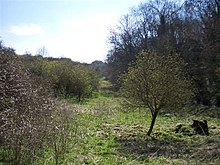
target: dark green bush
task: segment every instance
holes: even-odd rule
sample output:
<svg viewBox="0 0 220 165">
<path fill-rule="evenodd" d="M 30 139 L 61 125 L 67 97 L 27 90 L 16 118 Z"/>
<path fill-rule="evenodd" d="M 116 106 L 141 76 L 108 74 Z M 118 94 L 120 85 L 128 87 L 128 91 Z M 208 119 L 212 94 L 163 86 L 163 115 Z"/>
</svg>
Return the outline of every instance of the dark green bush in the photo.
<svg viewBox="0 0 220 165">
<path fill-rule="evenodd" d="M 90 68 L 78 63 L 75 63 L 69 60 L 58 60 L 60 59 L 49 60 L 45 58 L 37 57 L 32 57 L 26 56 L 28 57 L 23 57 L 23 60 L 26 66 L 31 74 L 34 75 L 42 77 L 46 80 L 49 81 L 52 91 L 53 90 L 56 97 L 76 97 L 79 102 L 84 97 L 86 97 L 91 96 L 92 92 L 98 88 L 98 83 L 99 81 L 98 74 L 96 73 Z"/>
</svg>

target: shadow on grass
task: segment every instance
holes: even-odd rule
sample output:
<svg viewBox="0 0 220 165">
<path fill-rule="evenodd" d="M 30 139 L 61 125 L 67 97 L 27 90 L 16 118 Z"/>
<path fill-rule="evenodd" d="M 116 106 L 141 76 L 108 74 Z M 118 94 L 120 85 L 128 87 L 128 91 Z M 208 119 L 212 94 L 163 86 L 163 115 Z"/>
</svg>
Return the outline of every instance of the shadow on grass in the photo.
<svg viewBox="0 0 220 165">
<path fill-rule="evenodd" d="M 170 142 L 169 142 L 165 139 L 163 139 L 155 138 L 155 134 L 151 137 L 137 137 L 139 136 L 134 137 L 130 137 L 122 138 L 124 137 L 117 138 L 117 142 L 120 144 L 119 151 L 124 156 L 128 155 L 142 160 L 150 158 L 162 156 L 173 159 L 178 159 L 181 157 L 186 156 L 186 157 L 191 155 L 191 152 L 190 147 L 188 147 L 185 141 L 180 140 L 172 139 L 172 136 L 168 137 Z"/>
<path fill-rule="evenodd" d="M 117 137 L 116 139 L 119 144 L 118 150 L 121 156 L 128 157 L 133 157 L 133 159 L 137 159 L 143 161 L 163 157 L 171 161 L 176 160 L 180 162 L 183 161 L 187 163 L 194 164 L 198 163 L 202 164 L 206 164 L 214 161 L 214 164 L 219 161 L 218 155 L 220 154 L 220 149 L 219 151 L 220 144 L 218 139 L 216 139 L 204 136 L 202 137 L 197 136 L 193 137 L 186 137 L 186 139 L 183 137 L 179 138 L 174 135 L 176 134 L 169 134 L 155 133 L 150 137 L 145 136 L 139 137 L 141 136 Z M 197 141 L 197 138 L 201 139 Z"/>
</svg>

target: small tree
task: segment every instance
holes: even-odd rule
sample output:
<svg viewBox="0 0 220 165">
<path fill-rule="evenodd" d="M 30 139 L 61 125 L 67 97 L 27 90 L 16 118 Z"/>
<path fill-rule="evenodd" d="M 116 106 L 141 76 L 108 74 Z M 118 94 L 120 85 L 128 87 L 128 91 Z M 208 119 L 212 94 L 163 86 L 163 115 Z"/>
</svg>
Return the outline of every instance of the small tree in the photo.
<svg viewBox="0 0 220 165">
<path fill-rule="evenodd" d="M 191 98 L 192 94 L 190 87 L 190 83 L 184 75 L 184 65 L 182 61 L 176 56 L 176 57 L 170 55 L 168 56 L 159 56 L 154 52 L 143 52 L 137 56 L 137 60 L 132 67 L 128 68 L 128 73 L 122 76 L 122 86 L 121 90 L 124 96 L 136 105 L 146 107 L 151 111 L 152 119 L 149 131 L 146 134 L 150 136 L 152 131 L 158 114 L 161 109 L 173 108 L 184 104 Z"/>
</svg>

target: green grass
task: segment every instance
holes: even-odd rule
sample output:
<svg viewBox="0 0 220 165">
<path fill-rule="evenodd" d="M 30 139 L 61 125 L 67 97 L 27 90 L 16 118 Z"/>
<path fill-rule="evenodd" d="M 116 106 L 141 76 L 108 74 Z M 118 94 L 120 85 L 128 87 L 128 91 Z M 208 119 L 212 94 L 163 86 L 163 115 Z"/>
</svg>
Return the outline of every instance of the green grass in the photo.
<svg viewBox="0 0 220 165">
<path fill-rule="evenodd" d="M 126 111 L 120 104 L 121 99 L 98 93 L 96 97 L 88 100 L 78 107 L 80 109 L 77 114 L 78 122 L 78 130 L 77 134 L 78 138 L 68 143 L 74 143 L 67 153 L 64 161 L 61 162 L 64 164 L 104 164 L 108 165 L 121 164 L 156 164 L 215 164 L 219 164 L 220 146 L 220 127 L 219 118 L 211 117 L 205 113 L 193 115 L 188 112 L 187 114 L 181 113 L 181 115 L 162 113 L 158 116 L 151 138 L 146 135 L 151 119 L 150 113 L 145 109 L 138 109 Z M 193 135 L 189 136 L 183 133 L 175 133 L 174 129 L 177 123 L 181 123 L 186 125 L 186 127 L 192 123 L 192 119 L 207 119 L 210 129 L 210 136 Z"/>
<path fill-rule="evenodd" d="M 70 165 L 79 165 L 83 164 L 100 165 L 134 165 L 145 164 L 156 165 L 173 164 L 178 165 L 187 164 L 220 164 L 219 156 L 220 154 L 220 124 L 219 117 L 203 111 L 204 110 L 198 110 L 195 114 L 188 110 L 187 113 L 176 114 L 163 112 L 159 114 L 151 137 L 145 136 L 149 127 L 151 119 L 151 115 L 147 109 L 140 108 L 127 110 L 126 108 L 122 107 L 120 103 L 122 99 L 111 94 L 96 93 L 96 96 L 80 105 L 69 106 L 74 112 L 75 118 L 77 121 L 70 122 L 72 128 L 69 134 L 76 134 L 73 138 L 68 140 L 67 150 L 64 158 L 59 159 L 59 164 Z M 181 123 L 185 125 L 186 129 L 192 129 L 188 126 L 192 123 L 192 119 L 207 119 L 210 129 L 210 136 L 194 135 L 189 136 L 183 133 L 175 133 L 174 129 L 177 123 Z M 44 158 L 40 159 L 38 163 L 40 164 L 51 165 L 55 164 L 52 148 L 48 148 L 44 155 Z M 212 114 L 217 114 L 216 109 L 212 110 Z"/>
</svg>

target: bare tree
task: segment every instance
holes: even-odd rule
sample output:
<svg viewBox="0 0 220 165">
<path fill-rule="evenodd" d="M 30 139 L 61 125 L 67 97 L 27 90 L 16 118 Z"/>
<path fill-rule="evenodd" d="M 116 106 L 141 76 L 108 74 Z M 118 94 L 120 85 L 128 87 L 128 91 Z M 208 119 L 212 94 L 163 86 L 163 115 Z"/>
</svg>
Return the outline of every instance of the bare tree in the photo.
<svg viewBox="0 0 220 165">
<path fill-rule="evenodd" d="M 43 46 L 37 50 L 37 55 L 42 55 L 40 56 L 47 57 L 49 54 L 48 49 L 44 46 Z"/>
</svg>

